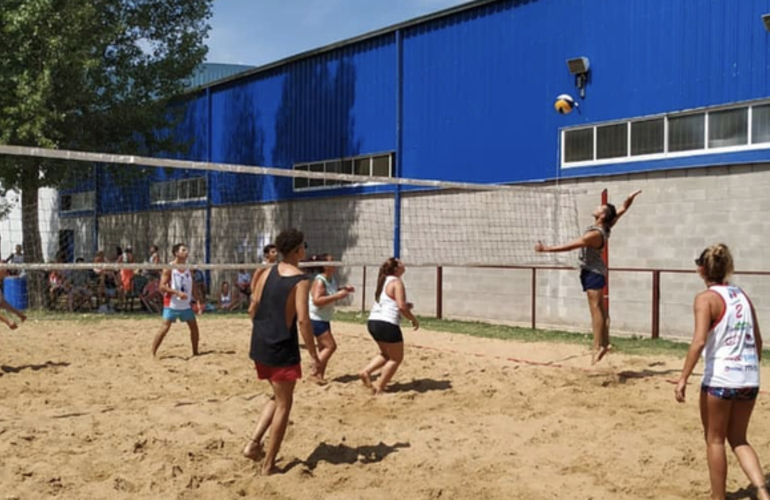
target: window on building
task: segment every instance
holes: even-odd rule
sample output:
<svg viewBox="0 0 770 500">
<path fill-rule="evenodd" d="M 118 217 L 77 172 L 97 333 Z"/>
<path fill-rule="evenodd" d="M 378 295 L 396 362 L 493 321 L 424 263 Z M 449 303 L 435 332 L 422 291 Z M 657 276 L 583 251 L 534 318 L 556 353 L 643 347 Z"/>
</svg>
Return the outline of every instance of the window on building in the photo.
<svg viewBox="0 0 770 500">
<path fill-rule="evenodd" d="M 356 175 L 372 179 L 368 181 L 362 178 L 362 182 L 375 182 L 377 177 L 393 177 L 393 153 L 388 153 L 349 158 L 343 158 L 311 163 L 294 164 L 294 170 L 316 172 L 330 174 L 339 174 Z M 294 190 L 302 190 L 312 188 L 333 188 L 353 184 L 353 182 L 334 179 L 312 179 L 296 177 L 294 181 Z"/>
<path fill-rule="evenodd" d="M 207 195 L 207 180 L 205 176 L 186 179 L 181 179 L 151 183 L 150 186 L 150 200 L 151 204 L 163 204 L 205 200 Z"/>
<path fill-rule="evenodd" d="M 710 112 L 708 115 L 708 123 L 709 137 L 708 148 L 715 148 L 739 146 L 748 144 L 748 107 L 732 109 Z"/>
<path fill-rule="evenodd" d="M 668 143 L 670 152 L 687 151 L 700 149 L 704 149 L 705 141 L 704 133 L 705 131 L 705 113 L 672 117 L 668 121 L 669 126 Z"/>
<path fill-rule="evenodd" d="M 674 113 L 656 118 L 629 119 L 621 123 L 598 124 L 562 130 L 563 166 L 580 166 L 617 161 L 633 161 L 637 159 L 664 158 L 672 153 L 680 155 L 705 154 L 723 148 L 737 148 L 756 149 L 770 142 L 770 103 L 764 102 L 752 105 L 738 105 L 699 112 Z"/>
<path fill-rule="evenodd" d="M 64 194 L 60 196 L 60 212 L 66 212 L 93 211 L 95 208 L 95 191 L 87 191 L 78 193 Z"/>
<path fill-rule="evenodd" d="M 593 148 L 594 127 L 591 128 L 566 131 L 564 135 L 565 139 L 565 162 L 569 163 L 574 162 L 589 161 L 594 159 Z"/>
<path fill-rule="evenodd" d="M 628 123 L 617 124 L 602 126 L 598 126 L 596 130 L 596 148 L 597 152 L 596 159 L 605 159 L 623 157 L 628 155 Z"/>
<path fill-rule="evenodd" d="M 770 104 L 758 106 L 752 107 L 752 143 L 755 144 L 766 143 L 770 142 Z"/>
<path fill-rule="evenodd" d="M 665 120 L 662 118 L 631 122 L 631 155 L 636 156 L 663 153 L 665 146 Z"/>
</svg>

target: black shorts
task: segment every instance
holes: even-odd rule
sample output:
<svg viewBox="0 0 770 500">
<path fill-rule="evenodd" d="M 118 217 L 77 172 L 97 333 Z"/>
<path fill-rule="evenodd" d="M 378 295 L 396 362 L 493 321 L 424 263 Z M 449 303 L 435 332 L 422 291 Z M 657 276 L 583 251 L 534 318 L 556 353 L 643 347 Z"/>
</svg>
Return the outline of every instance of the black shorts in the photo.
<svg viewBox="0 0 770 500">
<path fill-rule="evenodd" d="M 370 320 L 367 324 L 368 331 L 375 341 L 387 343 L 398 343 L 403 342 L 403 335 L 400 327 L 384 321 L 376 320 Z"/>
<path fill-rule="evenodd" d="M 583 291 L 594 290 L 602 290 L 606 283 L 606 279 L 604 275 L 591 271 L 585 269 L 581 270 L 580 279 L 583 289 Z"/>
</svg>

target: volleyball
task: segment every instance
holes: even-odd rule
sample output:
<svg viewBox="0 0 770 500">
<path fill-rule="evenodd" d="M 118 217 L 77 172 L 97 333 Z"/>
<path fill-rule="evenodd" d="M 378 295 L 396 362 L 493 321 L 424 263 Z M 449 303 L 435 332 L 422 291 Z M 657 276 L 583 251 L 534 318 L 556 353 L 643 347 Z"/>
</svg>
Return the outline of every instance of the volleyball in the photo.
<svg viewBox="0 0 770 500">
<path fill-rule="evenodd" d="M 561 114 L 568 114 L 573 111 L 574 107 L 576 107 L 576 104 L 573 98 L 569 95 L 565 94 L 560 94 L 556 99 L 554 106 L 557 112 Z"/>
</svg>

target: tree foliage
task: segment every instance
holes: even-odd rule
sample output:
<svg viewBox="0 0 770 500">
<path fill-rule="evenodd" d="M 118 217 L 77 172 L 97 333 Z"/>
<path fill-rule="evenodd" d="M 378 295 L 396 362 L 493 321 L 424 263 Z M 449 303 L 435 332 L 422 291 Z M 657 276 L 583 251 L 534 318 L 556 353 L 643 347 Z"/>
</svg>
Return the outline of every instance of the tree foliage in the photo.
<svg viewBox="0 0 770 500">
<path fill-rule="evenodd" d="M 169 103 L 183 92 L 194 71 L 203 61 L 207 50 L 205 44 L 213 0 L 2 0 L 0 18 L 0 143 L 24 146 L 149 155 L 180 150 L 172 135 L 155 132 L 173 127 L 177 117 Z M 0 157 L 0 188 L 21 190 L 24 255 L 26 262 L 43 262 L 38 219 L 38 188 L 47 186 L 59 187 L 68 180 L 88 175 L 92 166 L 85 164 L 61 163 L 21 157 Z M 30 297 L 33 307 L 41 305 L 45 284 L 42 274 L 30 274 Z"/>
<path fill-rule="evenodd" d="M 168 105 L 169 101 L 181 93 L 193 72 L 202 62 L 206 53 L 205 40 L 213 0 L 4 0 L 0 13 L 0 106 L 0 143 L 17 145 L 139 154 L 173 150 L 177 146 L 168 135 L 163 139 L 153 132 L 168 126 L 175 118 Z M 24 169 L 18 158 L 10 160 L 0 158 L 0 180 L 5 188 L 25 188 Z M 54 187 L 63 180 L 64 172 L 60 165 L 36 162 L 38 174 L 33 185 Z"/>
</svg>

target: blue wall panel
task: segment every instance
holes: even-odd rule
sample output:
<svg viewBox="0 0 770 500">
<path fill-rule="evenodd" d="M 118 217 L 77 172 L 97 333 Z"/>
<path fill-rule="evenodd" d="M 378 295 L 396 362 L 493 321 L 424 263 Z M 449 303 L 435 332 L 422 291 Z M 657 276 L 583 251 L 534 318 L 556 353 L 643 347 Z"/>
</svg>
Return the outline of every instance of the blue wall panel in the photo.
<svg viewBox="0 0 770 500">
<path fill-rule="evenodd" d="M 202 171 L 194 170 L 148 168 L 145 173 L 137 171 L 142 167 L 117 165 L 117 166 L 99 166 L 96 185 L 98 211 L 104 214 L 139 211 L 151 209 L 149 194 L 151 182 L 203 176 Z M 174 134 L 176 138 L 184 147 L 181 152 L 158 154 L 159 157 L 205 161 L 207 152 L 208 118 L 205 98 L 200 94 L 177 104 L 176 111 L 181 111 L 181 120 L 173 130 L 158 131 L 158 135 Z"/>
<path fill-rule="evenodd" d="M 332 159 L 393 150 L 395 146 L 395 48 L 393 35 L 388 35 L 297 61 L 215 89 L 212 93 L 212 161 L 219 162 L 289 168 L 298 163 Z M 260 177 L 232 174 L 215 174 L 213 178 L 212 203 L 221 204 L 272 200 L 291 195 L 292 180 L 286 178 Z"/>
<path fill-rule="evenodd" d="M 759 16 L 770 11 L 770 0 L 738 2 L 731 0 L 510 0 L 479 7 L 406 29 L 404 52 L 404 176 L 485 182 L 525 181 L 552 178 L 560 174 L 558 167 L 559 129 L 563 127 L 769 97 L 767 45 L 770 41 Z M 567 71 L 565 59 L 586 55 L 592 62 L 586 99 L 580 102 L 580 110 L 565 117 L 554 113 L 552 106 L 555 96 L 564 92 L 577 96 L 573 78 Z M 665 164 L 645 164 L 602 167 L 604 173 L 632 169 L 665 168 Z M 678 159 L 670 166 L 700 165 L 704 158 Z M 570 175 L 600 173 L 584 169 L 570 171 Z"/>
</svg>

